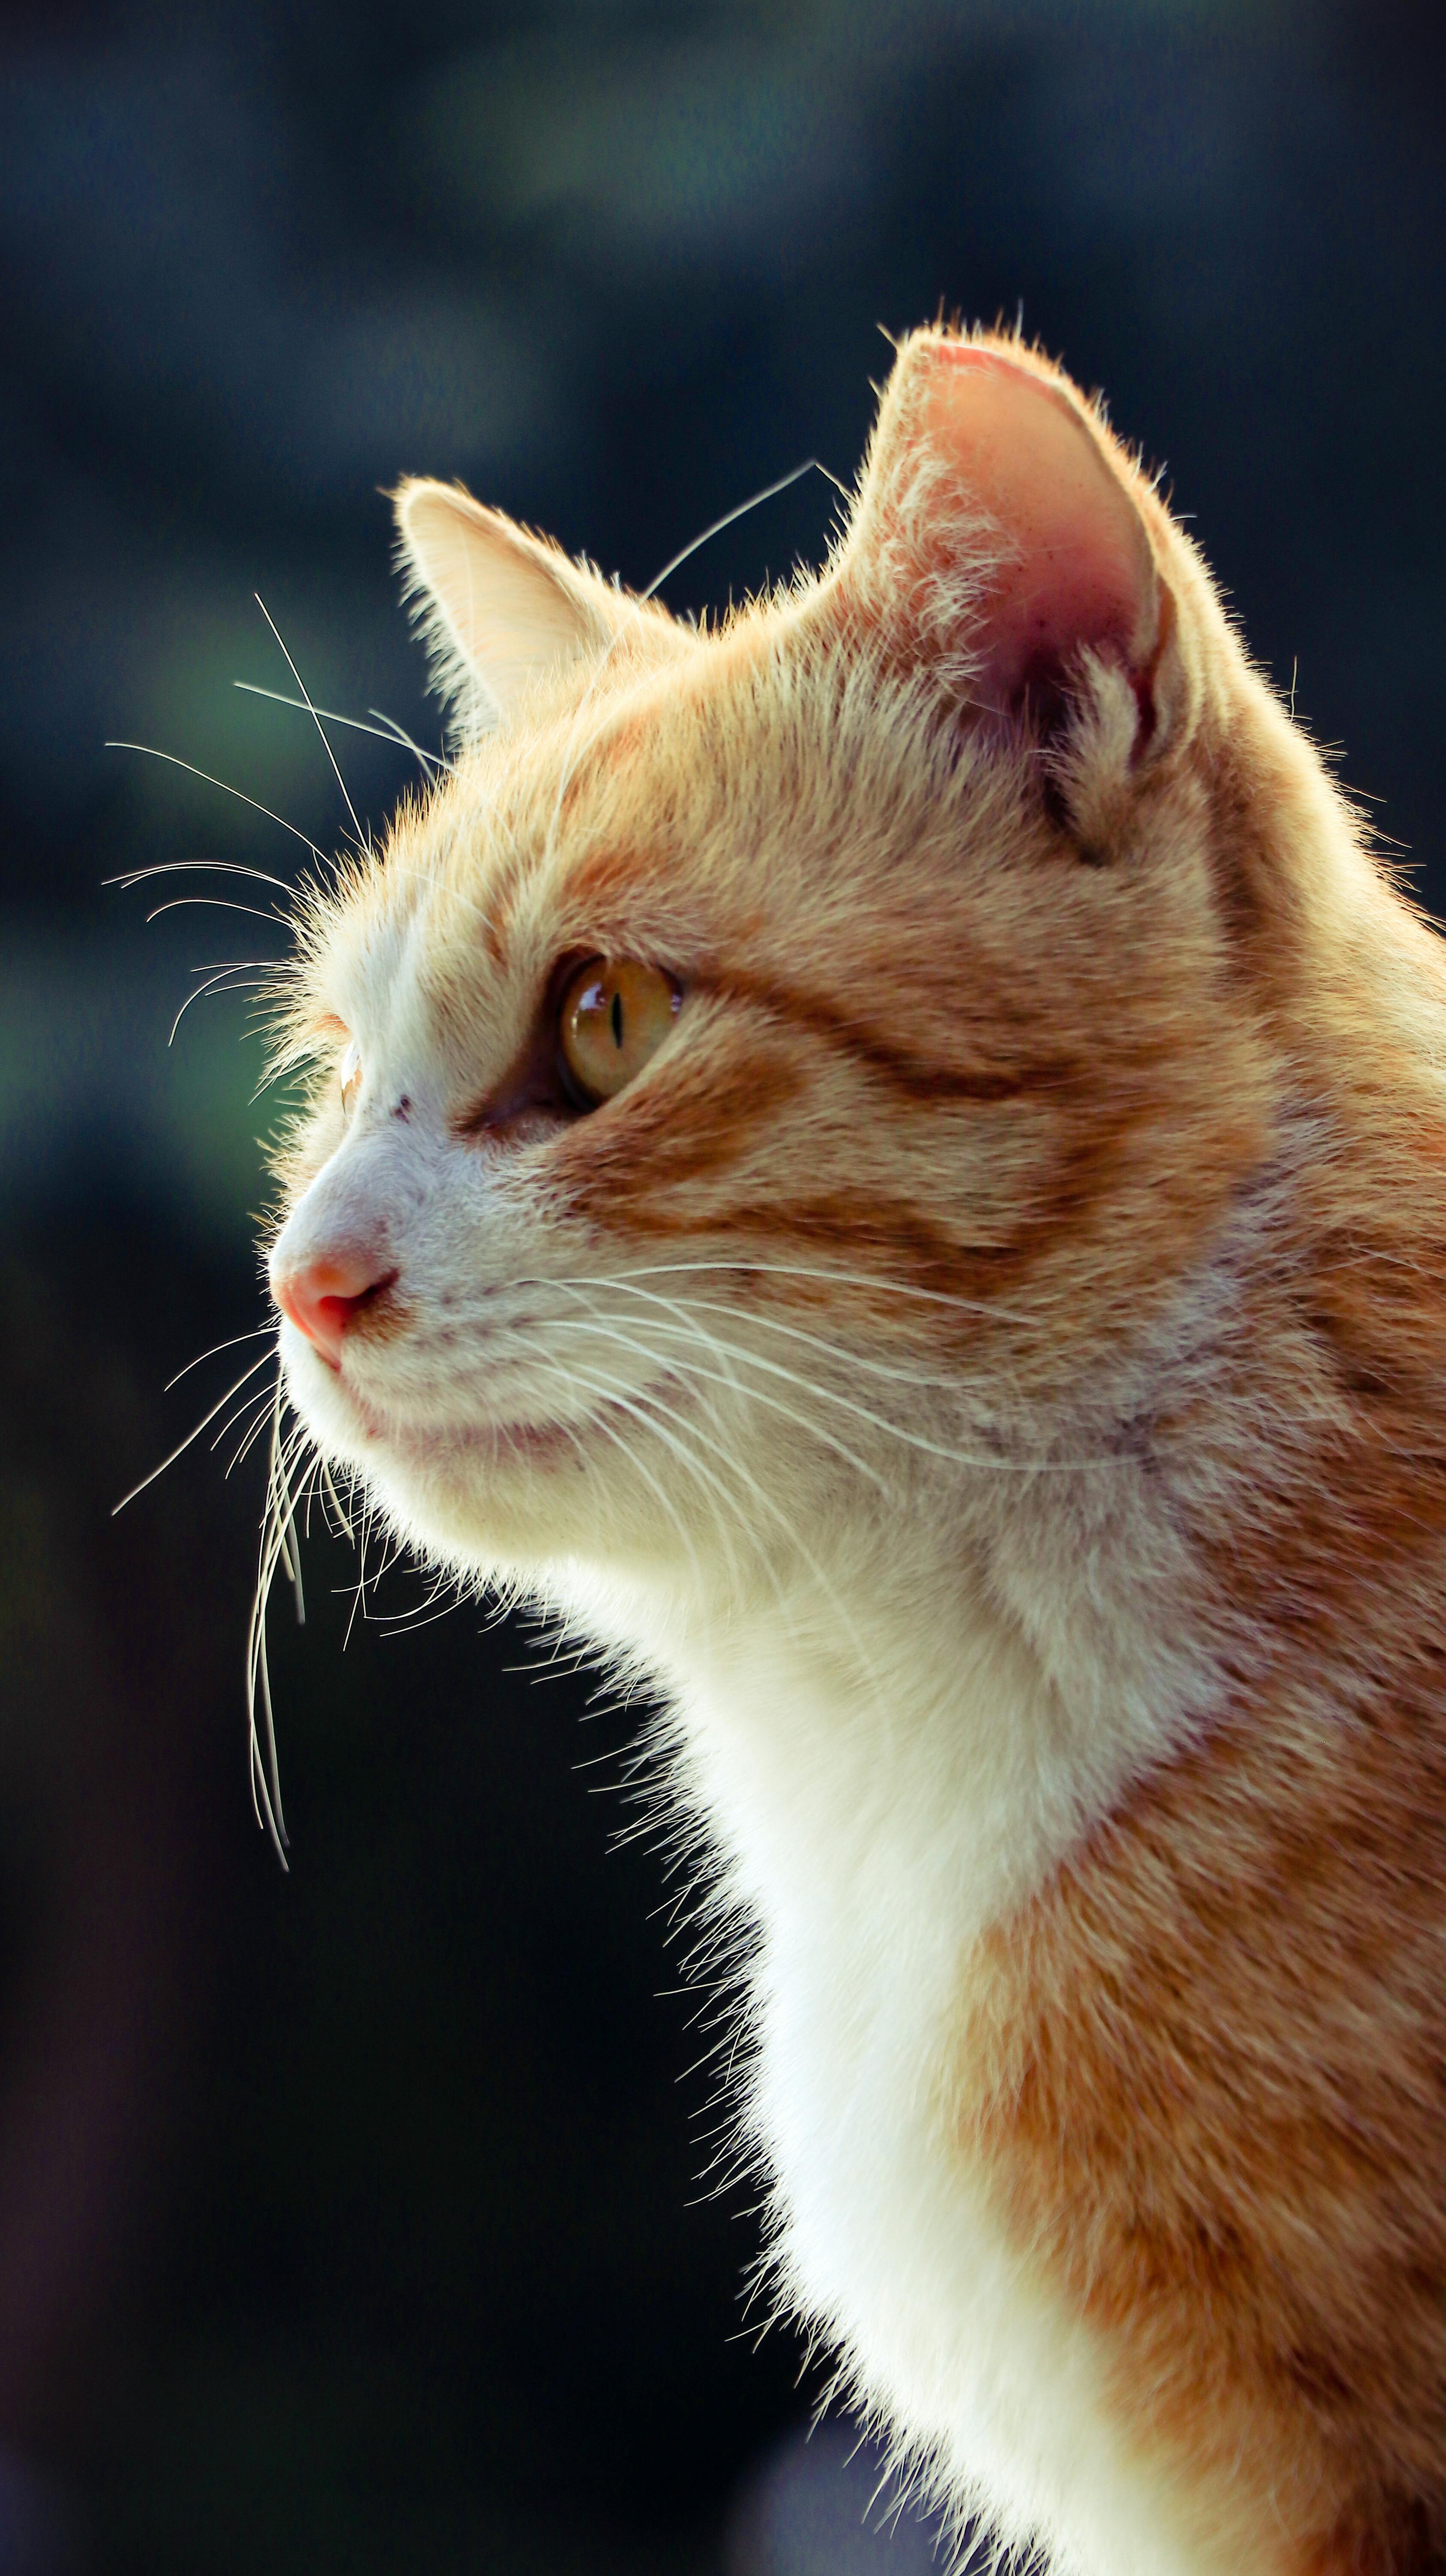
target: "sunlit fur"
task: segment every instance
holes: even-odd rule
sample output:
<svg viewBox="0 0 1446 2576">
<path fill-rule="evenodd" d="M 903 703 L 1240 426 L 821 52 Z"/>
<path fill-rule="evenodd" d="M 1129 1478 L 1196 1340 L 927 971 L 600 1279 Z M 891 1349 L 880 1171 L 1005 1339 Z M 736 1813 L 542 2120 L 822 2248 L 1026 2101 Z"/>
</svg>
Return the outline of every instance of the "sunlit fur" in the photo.
<svg viewBox="0 0 1446 2576">
<path fill-rule="evenodd" d="M 971 497 L 968 451 L 930 425 L 958 345 L 926 333 L 903 345 L 851 523 L 825 573 L 698 632 L 574 569 L 579 642 L 459 748 L 455 771 L 304 916 L 283 1046 L 317 1063 L 314 1104 L 282 1156 L 281 1268 L 348 1251 L 390 1281 L 348 1330 L 339 1373 L 285 1326 L 289 1394 L 313 1438 L 427 1559 L 521 1584 L 660 1696 L 657 1752 L 713 1918 L 746 1949 L 745 2031 L 733 2060 L 743 2136 L 772 2179 L 775 2291 L 837 2349 L 853 2392 L 954 2499 L 1083 2576 L 1417 2576 L 1446 2562 L 1446 1728 L 1439 1626 L 1446 1583 L 1446 991 L 1439 949 L 1361 846 L 1353 815 L 1232 634 L 1196 552 L 1098 416 L 1014 343 L 992 345 L 1059 405 L 1145 533 L 1161 587 L 1148 703 L 1109 650 L 1075 656 L 1062 709 L 991 708 L 987 681 L 1000 567 L 1029 540 Z M 656 962 L 686 987 L 678 1023 L 636 1082 L 592 1116 L 484 1118 L 531 1044 L 559 960 L 594 954 Z M 335 1074 L 349 1035 L 363 1076 L 348 1118 Z"/>
</svg>

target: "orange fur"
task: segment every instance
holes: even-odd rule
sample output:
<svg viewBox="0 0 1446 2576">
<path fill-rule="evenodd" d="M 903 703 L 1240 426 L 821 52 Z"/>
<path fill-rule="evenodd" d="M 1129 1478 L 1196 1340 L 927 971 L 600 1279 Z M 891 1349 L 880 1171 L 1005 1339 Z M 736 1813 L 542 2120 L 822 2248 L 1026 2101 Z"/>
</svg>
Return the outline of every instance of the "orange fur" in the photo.
<svg viewBox="0 0 1446 2576">
<path fill-rule="evenodd" d="M 291 1043 L 343 1024 L 378 1061 L 422 1064 L 463 1190 L 500 1191 L 528 1282 L 701 1276 L 744 1361 L 765 1368 L 813 1343 L 863 1355 L 830 1380 L 832 1448 L 711 1397 L 724 1448 L 775 1501 L 759 1545 L 802 1582 L 793 1540 L 939 1604 L 975 1594 L 1061 1710 L 1089 1702 L 1085 1629 L 1175 1656 L 1156 1731 L 1070 1771 L 1050 1862 L 968 1933 L 929 2080 L 948 2142 L 941 2190 L 977 2194 L 1042 2296 L 1095 2340 L 1101 2405 L 1127 2457 L 1157 2462 L 1196 2565 L 1304 2576 L 1423 2576 L 1446 2559 L 1446 1713 L 1446 979 L 1439 947 L 1373 861 L 1320 761 L 1243 655 L 1197 553 L 1095 407 L 1018 341 L 920 333 L 900 350 L 849 535 L 821 579 L 742 610 L 717 635 L 681 629 L 537 548 L 508 562 L 504 722 L 303 927 Z M 545 1570 L 560 1550 L 644 1586 L 676 1552 L 659 1493 L 674 1468 L 594 1399 L 570 1416 L 567 1468 L 509 1464 L 506 1410 L 485 1417 L 490 1487 L 404 1446 L 375 1473 L 397 1525 L 455 1561 Z M 663 963 L 688 996 L 661 1054 L 604 1112 L 495 1135 L 483 1113 L 531 1046 L 557 960 L 596 952 Z M 425 1366 L 429 1288 L 407 1275 L 355 1322 L 337 1393 L 288 1359 L 317 1437 L 369 1477 Z M 326 1082 L 281 1174 L 292 1212 L 276 1260 L 301 1264 L 347 1172 L 362 1216 L 406 1272 L 409 1221 L 381 1159 L 389 1071 L 351 1138 Z M 767 1593 L 719 1556 L 658 1626 L 718 1659 Z M 968 1442 L 1008 1463 L 1103 1454 L 1090 1515 L 1037 1476 L 967 1481 Z M 547 579 L 546 649 L 519 682 L 525 581 Z M 1128 1605 L 1109 1552 L 1131 1511 L 1148 1537 Z M 1078 504 L 1029 467 L 1030 401 L 1055 479 L 1064 460 Z M 852 1443 L 893 1480 L 889 1510 L 849 1472 Z M 891 2382 L 856 2330 L 859 2379 L 887 2407 Z M 402 1009 L 376 961 L 421 957 Z M 354 1360 L 367 1440 L 340 1411 Z M 506 524 L 478 513 L 479 543 L 506 551 Z M 906 2437 L 943 2440 L 897 2401 Z M 657 1396 L 618 1398 L 652 1426 Z"/>
</svg>

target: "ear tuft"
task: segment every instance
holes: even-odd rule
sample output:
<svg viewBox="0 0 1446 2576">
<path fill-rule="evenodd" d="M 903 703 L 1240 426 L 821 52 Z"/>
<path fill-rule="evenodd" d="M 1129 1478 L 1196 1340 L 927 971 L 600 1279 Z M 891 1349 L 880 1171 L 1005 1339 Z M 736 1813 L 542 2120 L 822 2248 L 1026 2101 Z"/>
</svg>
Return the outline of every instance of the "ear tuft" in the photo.
<svg viewBox="0 0 1446 2576">
<path fill-rule="evenodd" d="M 865 611 L 986 716 L 1024 718 L 1035 731 L 1052 731 L 1087 683 L 1090 663 L 1110 665 L 1128 681 L 1136 702 L 1135 757 L 1162 739 L 1162 658 L 1177 627 L 1146 518 L 1142 477 L 1067 378 L 1014 340 L 960 338 L 936 331 L 917 333 L 903 344 L 885 394 L 839 578 Z"/>
<path fill-rule="evenodd" d="M 465 730 L 480 730 L 507 718 L 537 672 L 604 649 L 615 629 L 611 592 L 600 579 L 571 565 L 559 550 L 474 500 L 461 486 L 409 478 L 394 495 L 400 568 L 431 658 L 435 685 L 456 711 Z"/>
</svg>

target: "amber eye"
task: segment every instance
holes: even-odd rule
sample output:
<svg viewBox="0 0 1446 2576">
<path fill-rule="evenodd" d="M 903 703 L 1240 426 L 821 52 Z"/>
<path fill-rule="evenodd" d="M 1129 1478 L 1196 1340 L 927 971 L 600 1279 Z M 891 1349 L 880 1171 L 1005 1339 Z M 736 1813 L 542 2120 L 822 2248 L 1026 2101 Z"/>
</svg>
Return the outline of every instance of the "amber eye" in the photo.
<svg viewBox="0 0 1446 2576">
<path fill-rule="evenodd" d="M 638 961 L 594 959 L 577 971 L 566 986 L 560 1008 L 559 1037 L 563 1064 L 573 1086 L 586 1102 L 596 1105 L 620 1092 L 641 1070 L 667 1037 L 681 1004 L 681 991 L 667 973 Z"/>
<path fill-rule="evenodd" d="M 355 1040 L 350 1040 L 341 1058 L 339 1068 L 340 1099 L 344 1114 L 349 1114 L 361 1087 L 362 1071 L 359 1049 Z"/>
</svg>

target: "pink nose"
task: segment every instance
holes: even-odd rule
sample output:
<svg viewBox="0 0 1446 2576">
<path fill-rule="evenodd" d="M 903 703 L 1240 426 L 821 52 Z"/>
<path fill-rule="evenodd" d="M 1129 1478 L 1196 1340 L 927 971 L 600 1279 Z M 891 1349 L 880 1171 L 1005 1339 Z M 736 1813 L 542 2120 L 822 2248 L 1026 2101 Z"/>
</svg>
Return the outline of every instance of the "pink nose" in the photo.
<svg viewBox="0 0 1446 2576">
<path fill-rule="evenodd" d="M 272 1269 L 271 1288 L 275 1302 L 332 1366 L 339 1365 L 344 1336 L 356 1317 L 396 1278 L 396 1272 L 385 1268 L 374 1254 L 342 1254 L 313 1260 L 295 1268 Z"/>
</svg>

